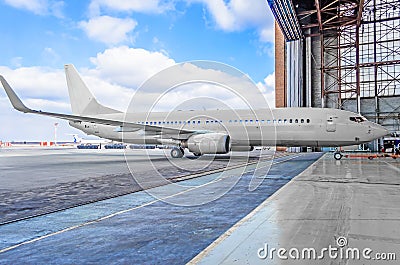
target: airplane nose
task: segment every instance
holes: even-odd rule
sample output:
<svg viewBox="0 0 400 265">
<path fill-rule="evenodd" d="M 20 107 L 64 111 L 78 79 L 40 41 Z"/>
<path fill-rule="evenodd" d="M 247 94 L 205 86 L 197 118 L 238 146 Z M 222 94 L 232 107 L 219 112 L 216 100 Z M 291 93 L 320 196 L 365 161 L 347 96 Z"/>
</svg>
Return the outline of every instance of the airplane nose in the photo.
<svg viewBox="0 0 400 265">
<path fill-rule="evenodd" d="M 376 124 L 374 127 L 374 136 L 375 134 L 376 138 L 380 138 L 385 136 L 389 134 L 389 131 L 387 129 L 380 125 Z"/>
</svg>

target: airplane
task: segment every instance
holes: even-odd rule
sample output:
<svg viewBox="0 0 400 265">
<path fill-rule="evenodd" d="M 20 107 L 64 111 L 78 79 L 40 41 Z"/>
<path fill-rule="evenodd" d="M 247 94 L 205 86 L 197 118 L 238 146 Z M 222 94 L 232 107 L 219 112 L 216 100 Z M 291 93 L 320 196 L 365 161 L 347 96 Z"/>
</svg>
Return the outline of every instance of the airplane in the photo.
<svg viewBox="0 0 400 265">
<path fill-rule="evenodd" d="M 112 142 L 112 141 L 104 139 L 85 139 L 81 138 L 78 134 L 71 134 L 72 138 L 73 137 L 75 145 L 76 144 L 108 144 Z"/>
<path fill-rule="evenodd" d="M 114 141 L 137 144 L 163 144 L 175 146 L 171 150 L 171 158 L 180 158 L 184 156 L 186 148 L 196 156 L 207 154 L 225 154 L 231 151 L 252 151 L 255 146 L 281 146 L 336 147 L 366 143 L 387 135 L 388 131 L 382 126 L 367 120 L 363 115 L 344 110 L 325 108 L 286 108 L 246 110 L 201 110 L 141 113 L 126 113 L 101 105 L 92 94 L 72 64 L 66 64 L 65 71 L 71 106 L 73 114 L 63 114 L 31 109 L 24 104 L 6 81 L 4 77 L 0 75 L 1 82 L 11 103 L 15 109 L 22 112 L 43 115 L 61 119 L 68 120 L 70 125 L 88 134 Z M 337 151 L 333 156 L 338 160 L 343 156 Z"/>
</svg>

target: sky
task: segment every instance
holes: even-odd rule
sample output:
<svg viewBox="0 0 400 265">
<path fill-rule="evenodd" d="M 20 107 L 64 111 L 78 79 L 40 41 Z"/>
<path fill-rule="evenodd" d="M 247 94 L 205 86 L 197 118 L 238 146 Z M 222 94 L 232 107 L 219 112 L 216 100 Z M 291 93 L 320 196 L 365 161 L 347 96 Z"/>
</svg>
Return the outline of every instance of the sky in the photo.
<svg viewBox="0 0 400 265">
<path fill-rule="evenodd" d="M 274 20 L 266 0 L 92 0 L 84 1 L 32 0 L 0 0 L 0 30 L 1 34 L 0 49 L 0 72 L 28 107 L 52 112 L 71 113 L 64 71 L 64 64 L 74 64 L 83 79 L 100 103 L 119 110 L 125 111 L 136 89 L 149 78 L 165 68 L 184 62 L 196 60 L 210 60 L 226 64 L 236 68 L 250 77 L 261 91 L 270 106 L 274 107 Z M 0 141 L 54 141 L 54 123 L 58 122 L 57 137 L 59 141 L 72 140 L 71 134 L 77 133 L 85 138 L 85 134 L 70 127 L 67 122 L 35 115 L 19 113 L 13 109 L 3 89 L 0 91 Z M 218 97 L 218 91 L 210 90 L 210 97 Z M 172 102 L 180 99 L 171 98 Z"/>
</svg>

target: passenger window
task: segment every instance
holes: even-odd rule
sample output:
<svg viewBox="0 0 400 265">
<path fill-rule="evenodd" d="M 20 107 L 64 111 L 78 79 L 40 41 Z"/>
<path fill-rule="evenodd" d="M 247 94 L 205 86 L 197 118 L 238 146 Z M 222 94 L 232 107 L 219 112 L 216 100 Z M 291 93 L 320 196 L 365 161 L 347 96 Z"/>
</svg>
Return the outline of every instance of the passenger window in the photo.
<svg viewBox="0 0 400 265">
<path fill-rule="evenodd" d="M 284 123 L 287 123 L 287 119 L 284 119 Z"/>
<path fill-rule="evenodd" d="M 198 123 L 199 125 L 201 121 L 199 119 Z"/>
<path fill-rule="evenodd" d="M 295 123 L 298 123 L 298 119 L 295 119 Z"/>
<path fill-rule="evenodd" d="M 307 123 L 310 123 L 310 119 L 307 119 Z"/>
<path fill-rule="evenodd" d="M 304 119 L 301 119 L 301 123 L 304 123 Z"/>
</svg>

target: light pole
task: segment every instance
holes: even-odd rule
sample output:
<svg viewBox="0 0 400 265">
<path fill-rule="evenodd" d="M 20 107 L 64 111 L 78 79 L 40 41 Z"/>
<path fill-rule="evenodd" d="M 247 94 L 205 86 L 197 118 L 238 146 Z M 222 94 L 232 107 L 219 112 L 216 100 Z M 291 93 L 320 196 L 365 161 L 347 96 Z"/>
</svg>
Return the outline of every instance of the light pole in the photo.
<svg viewBox="0 0 400 265">
<path fill-rule="evenodd" d="M 56 123 L 58 122 L 54 123 L 54 144 L 56 147 L 57 143 L 57 129 L 58 123 Z"/>
</svg>

